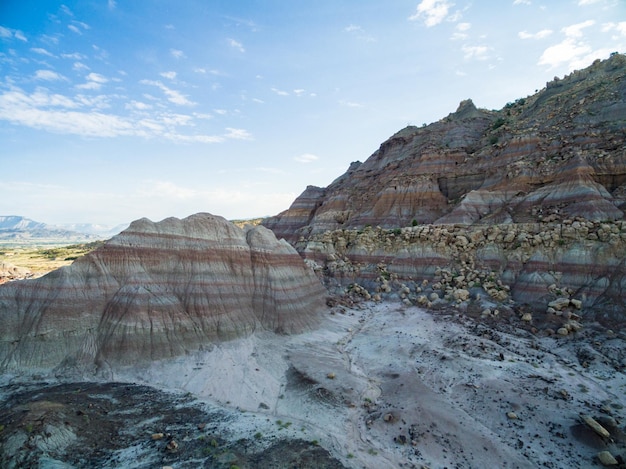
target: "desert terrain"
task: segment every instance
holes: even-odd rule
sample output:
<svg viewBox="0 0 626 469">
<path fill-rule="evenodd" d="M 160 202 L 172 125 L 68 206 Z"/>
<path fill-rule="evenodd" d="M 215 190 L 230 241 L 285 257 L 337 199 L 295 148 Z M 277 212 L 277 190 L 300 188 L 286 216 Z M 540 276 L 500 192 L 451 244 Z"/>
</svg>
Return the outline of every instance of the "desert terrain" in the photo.
<svg viewBox="0 0 626 469">
<path fill-rule="evenodd" d="M 602 467 L 597 454 L 607 450 L 620 461 L 626 447 L 623 423 L 626 401 L 626 351 L 624 334 L 589 325 L 582 332 L 563 338 L 536 336 L 516 327 L 515 319 L 477 320 L 453 310 L 429 311 L 397 302 L 375 303 L 365 302 L 349 306 L 335 305 L 316 331 L 287 337 L 263 332 L 217 345 L 194 355 L 121 369 L 97 382 L 58 383 L 53 376 L 25 378 L 4 375 L 2 393 L 4 467 L 32 467 L 45 453 L 48 467 L 86 467 L 86 461 L 99 467 L 290 467 L 286 460 L 303 467 L 393 468 L 398 467 L 444 467 L 575 468 Z M 254 462 L 282 450 L 279 461 L 260 465 Z M 599 422 L 609 435 L 602 436 L 584 420 Z"/>
</svg>

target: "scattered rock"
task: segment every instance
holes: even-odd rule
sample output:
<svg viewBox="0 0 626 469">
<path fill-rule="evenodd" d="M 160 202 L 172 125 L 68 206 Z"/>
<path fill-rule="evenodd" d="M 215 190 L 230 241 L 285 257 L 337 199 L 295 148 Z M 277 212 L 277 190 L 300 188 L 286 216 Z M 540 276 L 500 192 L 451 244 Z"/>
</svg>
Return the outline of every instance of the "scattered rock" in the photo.
<svg viewBox="0 0 626 469">
<path fill-rule="evenodd" d="M 618 464 L 618 462 L 612 454 L 608 451 L 602 451 L 597 454 L 597 456 L 598 460 L 605 466 L 614 466 Z"/>
<path fill-rule="evenodd" d="M 594 419 L 590 416 L 586 414 L 581 414 L 580 416 L 581 420 L 595 432 L 600 436 L 607 439 L 611 436 L 608 430 L 607 430 Z"/>
</svg>

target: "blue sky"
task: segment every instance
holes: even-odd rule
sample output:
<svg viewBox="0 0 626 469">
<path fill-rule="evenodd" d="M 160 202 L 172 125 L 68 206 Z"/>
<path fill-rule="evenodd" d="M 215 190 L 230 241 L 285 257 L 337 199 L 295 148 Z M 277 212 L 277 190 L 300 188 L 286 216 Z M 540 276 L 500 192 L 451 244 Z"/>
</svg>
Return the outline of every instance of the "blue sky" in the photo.
<svg viewBox="0 0 626 469">
<path fill-rule="evenodd" d="M 392 134 L 409 124 L 431 123 L 454 111 L 461 100 L 471 98 L 477 106 L 493 110 L 544 87 L 546 82 L 626 48 L 626 3 L 622 0 L 395 0 L 391 2 L 376 0 L 126 0 L 36 1 L 2 0 L 0 10 L 0 215 L 20 215 L 48 223 L 125 223 L 144 216 L 154 220 L 206 211 L 233 219 L 270 215 L 286 209 L 308 184 L 326 186 L 356 160 L 364 161 Z"/>
</svg>

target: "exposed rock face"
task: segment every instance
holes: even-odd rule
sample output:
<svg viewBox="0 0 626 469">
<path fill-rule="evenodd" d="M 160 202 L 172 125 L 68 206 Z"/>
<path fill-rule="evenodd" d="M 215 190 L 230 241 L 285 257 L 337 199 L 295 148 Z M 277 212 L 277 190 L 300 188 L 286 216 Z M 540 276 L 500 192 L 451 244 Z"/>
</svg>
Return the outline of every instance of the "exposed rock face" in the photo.
<svg viewBox="0 0 626 469">
<path fill-rule="evenodd" d="M 407 127 L 389 138 L 365 163 L 353 163 L 348 171 L 325 189 L 309 187 L 288 210 L 263 222 L 279 236 L 289 240 L 331 285 L 365 287 L 367 295 L 377 298 L 396 290 L 405 301 L 428 305 L 439 297 L 466 304 L 454 290 L 469 290 L 472 294 L 510 305 L 512 300 L 544 312 L 548 303 L 562 294 L 584 303 L 583 315 L 621 321 L 625 319 L 626 249 L 624 214 L 626 203 L 626 56 L 614 53 L 610 58 L 561 79 L 556 78 L 537 94 L 510 104 L 500 111 L 478 110 L 470 100 L 462 102 L 456 112 L 426 127 Z M 427 290 L 415 291 L 422 281 L 429 282 Z M 494 276 L 500 284 L 489 281 L 483 289 L 483 281 Z"/>
<path fill-rule="evenodd" d="M 260 226 L 245 231 L 221 218 L 207 214 L 197 214 L 182 220 L 170 218 L 157 223 L 144 219 L 133 222 L 129 228 L 109 241 L 101 248 L 79 259 L 73 264 L 35 280 L 13 282 L 0 287 L 0 365 L 5 369 L 28 367 L 51 367 L 59 365 L 84 367 L 134 363 L 184 354 L 219 341 L 249 334 L 259 327 L 282 333 L 294 333 L 312 327 L 324 306 L 325 291 L 317 278 L 304 264 L 294 249 L 284 241 L 278 241 L 270 231 Z"/>
<path fill-rule="evenodd" d="M 309 187 L 288 210 L 268 220 L 264 224 L 289 241 L 295 241 L 301 236 L 333 229 L 356 228 L 370 224 L 390 228 L 408 226 L 414 221 L 421 224 L 473 223 L 519 223 L 556 221 L 577 216 L 594 221 L 623 219 L 626 194 L 626 135 L 624 131 L 626 119 L 626 57 L 615 53 L 611 58 L 562 79 L 556 79 L 535 95 L 518 100 L 499 111 L 478 110 L 470 100 L 462 102 L 456 112 L 433 124 L 420 128 L 410 126 L 395 134 L 362 164 L 353 164 L 347 172 L 325 189 Z"/>
</svg>

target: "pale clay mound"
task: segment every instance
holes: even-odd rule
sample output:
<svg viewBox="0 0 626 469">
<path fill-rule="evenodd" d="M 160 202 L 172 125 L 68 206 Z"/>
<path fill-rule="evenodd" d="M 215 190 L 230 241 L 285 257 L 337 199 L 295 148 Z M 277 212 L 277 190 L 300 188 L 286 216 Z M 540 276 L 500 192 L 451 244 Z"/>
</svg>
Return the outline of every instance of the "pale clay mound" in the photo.
<svg viewBox="0 0 626 469">
<path fill-rule="evenodd" d="M 251 450 L 260 451 L 276 442 L 276 438 L 316 442 L 349 468 L 447 467 L 474 468 L 496 467 L 503 468 L 601 468 L 596 455 L 605 449 L 618 458 L 626 455 L 623 420 L 626 401 L 626 377 L 622 371 L 626 363 L 624 335 L 587 328 L 586 337 L 575 335 L 564 339 L 538 338 L 509 326 L 509 333 L 491 324 L 482 324 L 453 312 L 434 313 L 396 303 L 365 303 L 355 308 L 334 307 L 317 330 L 293 336 L 280 336 L 260 330 L 246 337 L 215 345 L 209 350 L 143 365 L 116 369 L 110 380 L 141 383 L 164 389 L 187 392 L 227 412 L 222 431 L 233 441 L 248 441 Z M 162 452 L 144 448 L 138 461 L 137 450 L 116 453 L 118 467 L 156 467 Z M 590 416 L 611 432 L 607 439 L 600 436 L 581 420 L 581 414 Z M 137 444 L 148 444 L 150 431 L 163 431 L 147 416 L 144 434 L 136 436 Z M 172 467 L 192 467 L 187 465 L 171 456 Z M 178 440 L 180 445 L 192 445 L 192 441 Z"/>
<path fill-rule="evenodd" d="M 195 214 L 183 220 L 170 218 L 157 223 L 144 219 L 133 222 L 129 228 L 71 265 L 54 271 L 39 279 L 13 282 L 0 286 L 0 370 L 12 370 L 59 367 L 70 373 L 94 372 L 105 373 L 112 367 L 191 353 L 212 343 L 248 335 L 259 328 L 285 334 L 303 331 L 316 325 L 323 310 L 326 293 L 319 280 L 287 242 L 277 240 L 271 231 L 261 226 L 243 230 L 219 217 L 208 214 Z"/>
</svg>

